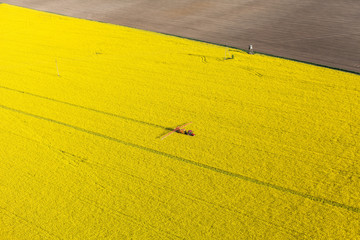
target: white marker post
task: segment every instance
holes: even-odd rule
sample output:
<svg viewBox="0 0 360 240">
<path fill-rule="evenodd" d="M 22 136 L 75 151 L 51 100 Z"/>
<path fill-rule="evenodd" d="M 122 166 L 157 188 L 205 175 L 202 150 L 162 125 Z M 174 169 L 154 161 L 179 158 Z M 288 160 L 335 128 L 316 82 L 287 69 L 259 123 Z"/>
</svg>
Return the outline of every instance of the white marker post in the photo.
<svg viewBox="0 0 360 240">
<path fill-rule="evenodd" d="M 253 47 L 254 46 L 250 45 L 249 46 L 248 54 L 254 54 Z"/>
</svg>

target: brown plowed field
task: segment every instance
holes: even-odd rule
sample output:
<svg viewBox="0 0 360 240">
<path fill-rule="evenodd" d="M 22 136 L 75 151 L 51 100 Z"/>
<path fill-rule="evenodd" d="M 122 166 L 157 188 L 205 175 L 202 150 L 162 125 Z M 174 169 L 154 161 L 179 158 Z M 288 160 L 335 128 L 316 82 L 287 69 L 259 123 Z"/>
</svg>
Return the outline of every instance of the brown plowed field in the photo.
<svg viewBox="0 0 360 240">
<path fill-rule="evenodd" d="M 325 1 L 315 0 L 243 0 L 239 1 L 231 0 L 218 1 L 212 0 L 188 0 L 180 1 L 148 0 L 125 0 L 121 1 L 111 0 L 102 1 L 84 0 L 64 0 L 60 1 L 40 0 L 4 0 L 5 3 L 82 18 L 128 26 L 153 31 L 176 35 L 214 43 L 227 45 L 247 50 L 248 44 L 253 44 L 255 51 L 353 71 L 360 72 L 360 2 L 356 0 L 329 0 Z"/>
</svg>

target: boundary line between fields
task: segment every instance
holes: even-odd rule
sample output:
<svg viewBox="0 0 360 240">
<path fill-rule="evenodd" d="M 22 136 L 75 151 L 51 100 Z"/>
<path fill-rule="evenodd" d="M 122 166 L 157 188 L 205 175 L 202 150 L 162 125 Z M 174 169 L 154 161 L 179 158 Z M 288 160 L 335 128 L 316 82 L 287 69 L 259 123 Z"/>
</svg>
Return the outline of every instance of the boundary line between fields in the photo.
<svg viewBox="0 0 360 240">
<path fill-rule="evenodd" d="M 75 126 L 62 122 L 30 113 L 26 112 L 3 105 L 0 105 L 0 108 L 42 120 L 43 120 L 74 129 L 78 131 L 86 133 L 103 138 L 128 146 L 143 150 L 167 157 L 173 159 L 187 163 L 192 165 L 228 176 L 233 177 L 257 184 L 263 186 L 268 187 L 284 192 L 288 193 L 311 200 L 317 202 L 330 205 L 336 207 L 342 208 L 353 212 L 360 213 L 360 208 L 348 205 L 334 201 L 304 193 L 288 188 L 280 186 L 250 177 L 218 168 L 173 155 L 153 149 L 125 141 L 96 132 Z"/>
<path fill-rule="evenodd" d="M 14 6 L 31 10 L 39 12 L 47 13 L 62 16 L 77 19 L 86 21 L 90 21 L 104 24 L 108 24 L 119 27 L 124 27 L 152 33 L 155 33 L 168 36 L 185 39 L 189 40 L 208 44 L 218 46 L 230 48 L 247 52 L 245 49 L 243 49 L 224 44 L 210 42 L 193 38 L 181 36 L 173 34 L 153 31 L 138 28 L 126 25 L 122 25 L 99 21 L 101 20 L 95 20 L 77 17 L 69 16 L 64 14 L 52 12 L 51 11 L 39 10 L 21 6 L 18 5 L 5 3 L 5 5 L 8 4 L 6 5 Z M 260 54 L 272 57 L 279 58 L 283 59 L 297 62 L 311 65 L 315 66 L 322 67 L 334 70 L 360 75 L 360 72 L 357 72 L 352 70 L 348 70 L 340 68 L 328 66 L 311 62 L 285 57 L 275 55 L 261 52 L 254 51 L 255 54 Z"/>
</svg>

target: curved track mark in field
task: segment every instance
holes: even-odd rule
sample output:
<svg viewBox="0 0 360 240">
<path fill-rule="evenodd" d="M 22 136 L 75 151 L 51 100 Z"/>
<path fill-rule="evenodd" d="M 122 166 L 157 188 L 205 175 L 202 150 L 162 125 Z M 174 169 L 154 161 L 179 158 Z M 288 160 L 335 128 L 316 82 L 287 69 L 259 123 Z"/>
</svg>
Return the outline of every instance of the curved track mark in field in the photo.
<svg viewBox="0 0 360 240">
<path fill-rule="evenodd" d="M 96 202 L 90 199 L 82 198 L 77 198 L 81 201 L 89 205 L 91 205 L 105 212 L 111 213 L 115 216 L 126 217 L 128 221 L 141 226 L 144 226 L 154 231 L 163 236 L 167 237 L 172 236 L 178 239 L 182 239 L 186 239 L 173 233 L 172 232 L 160 229 L 154 226 L 149 223 L 142 221 L 131 215 L 122 212 L 105 205 L 96 203 Z"/>
<path fill-rule="evenodd" d="M 167 130 L 173 130 L 170 128 L 155 124 L 127 117 L 118 115 L 116 114 L 103 111 L 94 109 L 87 107 L 71 103 L 55 99 L 39 95 L 28 92 L 23 91 L 6 87 L 4 86 L 0 86 L 1 89 L 3 89 L 28 95 L 39 98 L 52 101 L 55 102 L 65 104 L 70 106 L 79 108 L 107 115 L 135 122 L 151 126 L 161 128 Z"/>
<path fill-rule="evenodd" d="M 259 221 L 270 226 L 276 227 L 280 231 L 288 234 L 296 238 L 303 237 L 310 237 L 303 232 L 300 232 L 296 230 L 279 224 L 275 222 L 266 220 L 262 218 L 256 216 L 248 211 L 241 209 L 243 210 L 234 209 L 230 207 L 213 202 L 204 199 L 200 197 L 183 192 L 171 187 L 160 184 L 151 180 L 151 181 L 142 177 L 137 175 L 131 174 L 113 165 L 110 166 L 99 162 L 91 162 L 90 164 L 94 166 L 99 167 L 102 169 L 107 168 L 107 171 L 111 171 L 114 172 L 119 173 L 128 177 L 141 181 L 141 184 L 146 184 L 147 187 L 169 192 L 183 198 L 203 204 L 210 206 L 216 209 L 223 209 L 227 211 Z M 101 180 L 106 182 L 106 180 L 100 177 Z"/>
<path fill-rule="evenodd" d="M 360 213 L 360 208 L 351 206 L 334 201 L 304 193 L 288 188 L 280 186 L 253 178 L 236 173 L 221 169 L 187 159 L 156 150 L 132 143 L 123 141 L 103 134 L 85 129 L 65 123 L 55 120 L 33 114 L 16 109 L 5 106 L 0 104 L 0 108 L 11 111 L 15 112 L 35 118 L 46 121 L 51 122 L 83 132 L 96 136 L 100 137 L 132 147 L 150 152 L 193 165 L 201 168 L 210 170 L 225 175 L 233 177 L 267 187 L 269 187 L 277 190 L 295 195 L 301 197 L 324 204 L 333 205 L 331 206 L 342 208 L 353 212 Z"/>
<path fill-rule="evenodd" d="M 16 213 L 9 210 L 3 207 L 0 207 L 0 212 L 6 212 L 11 215 L 13 216 L 10 216 L 19 219 L 27 224 L 31 227 L 39 229 L 47 234 L 53 238 L 60 239 L 64 239 L 50 232 L 44 228 L 29 220 L 24 217 L 21 216 Z"/>
<path fill-rule="evenodd" d="M 103 170 L 106 168 L 107 173 L 119 173 L 127 178 L 131 177 L 132 178 L 142 182 L 140 185 L 146 184 L 147 188 L 155 188 L 158 190 L 166 191 L 186 199 L 210 206 L 216 209 L 223 209 L 227 211 L 259 221 L 270 226 L 276 227 L 280 231 L 289 234 L 295 238 L 299 238 L 299 236 L 308 237 L 304 232 L 300 232 L 294 229 L 284 226 L 272 221 L 269 221 L 254 215 L 248 211 L 235 209 L 213 202 L 209 201 L 197 196 L 182 192 L 174 188 L 154 182 L 140 176 L 127 172 L 115 165 L 108 165 L 100 162 L 92 161 L 86 161 L 90 165 L 99 168 Z M 83 163 L 86 162 L 82 161 L 83 157 L 75 156 L 73 153 L 67 152 L 51 145 L 45 144 L 43 142 L 32 139 L 16 133 L 11 131 L 0 129 L 0 131 L 5 131 L 11 134 L 25 139 L 33 142 L 41 146 L 45 146 L 51 149 L 55 152 L 64 154 L 67 156 L 76 158 L 81 160 L 79 161 Z M 97 177 L 108 185 L 107 187 L 102 185 L 97 182 L 93 182 L 101 188 L 107 191 L 111 195 L 115 197 L 112 192 L 108 190 L 110 183 L 103 177 Z M 129 220 L 133 223 L 140 225 L 140 221 L 137 222 Z M 78 198 L 80 201 L 85 202 L 82 198 Z M 120 189 L 119 187 L 113 186 L 113 188 Z M 129 216 L 131 215 L 121 214 L 125 216 Z M 113 212 L 118 210 L 112 209 Z M 72 192 L 70 193 L 76 194 L 76 192 Z M 50 181 L 45 183 L 50 184 Z M 135 219 L 134 216 L 130 218 Z M 1 182 L 0 185 L 1 188 Z"/>
</svg>

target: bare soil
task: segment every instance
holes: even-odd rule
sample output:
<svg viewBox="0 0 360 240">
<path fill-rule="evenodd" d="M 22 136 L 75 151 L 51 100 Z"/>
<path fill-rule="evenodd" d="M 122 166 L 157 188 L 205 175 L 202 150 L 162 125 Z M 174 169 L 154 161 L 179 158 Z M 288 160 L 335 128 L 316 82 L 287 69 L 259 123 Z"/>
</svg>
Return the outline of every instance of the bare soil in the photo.
<svg viewBox="0 0 360 240">
<path fill-rule="evenodd" d="M 42 0 L 3 0 L 4 3 L 81 18 L 122 25 L 196 39 L 213 43 L 231 46 L 242 49 L 247 49 L 249 44 L 253 45 L 255 51 L 318 64 L 351 71 L 360 72 L 360 2 L 356 0 L 329 0 L 325 1 L 317 0 L 224 0 L 220 1 L 212 0 L 190 0 L 176 1 L 154 0 L 106 0 L 102 1 L 86 0 L 64 0 L 60 1 Z"/>
</svg>

